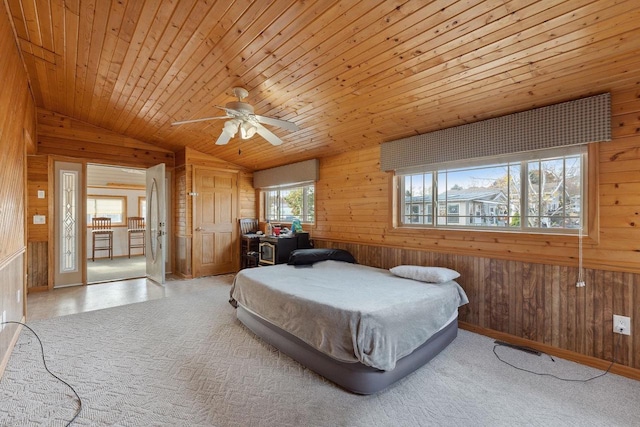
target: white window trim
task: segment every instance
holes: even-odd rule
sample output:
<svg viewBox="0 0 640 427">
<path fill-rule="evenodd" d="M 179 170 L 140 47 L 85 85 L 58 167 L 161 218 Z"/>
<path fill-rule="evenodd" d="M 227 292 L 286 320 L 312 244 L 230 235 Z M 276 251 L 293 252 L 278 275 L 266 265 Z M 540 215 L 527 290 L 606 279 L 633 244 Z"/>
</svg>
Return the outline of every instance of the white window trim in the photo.
<svg viewBox="0 0 640 427">
<path fill-rule="evenodd" d="M 127 196 L 123 195 L 99 195 L 91 194 L 86 197 L 86 204 L 91 199 L 118 199 L 122 201 L 122 210 L 123 208 L 122 217 L 122 222 L 118 222 L 112 221 L 112 226 L 122 226 L 126 225 L 127 221 Z M 87 225 L 90 229 L 90 222 L 88 219 Z M 91 213 L 87 211 L 87 218 Z"/>
<path fill-rule="evenodd" d="M 397 201 L 396 217 L 394 223 L 398 229 L 445 229 L 470 230 L 482 232 L 573 235 L 586 234 L 590 228 L 589 206 L 596 201 L 586 200 L 589 193 L 589 150 L 587 145 L 578 145 L 511 154 L 492 158 L 475 159 L 414 167 L 397 170 L 394 175 L 394 185 Z M 437 177 L 439 172 L 455 171 L 462 169 L 491 167 L 493 165 L 501 165 L 508 162 L 517 163 L 524 163 L 532 160 L 545 159 L 574 155 L 580 155 L 581 160 L 581 192 L 580 227 L 575 229 L 567 228 L 524 227 L 525 215 L 521 215 L 521 227 L 500 227 L 500 228 L 463 225 L 459 226 L 448 224 L 437 225 L 438 186 Z M 422 224 L 404 223 L 404 204 L 403 200 L 404 188 L 403 180 L 406 175 L 426 174 L 433 173 L 432 198 L 433 220 L 431 224 Z M 527 203 L 526 190 L 520 200 L 520 212 L 526 212 Z M 526 168 L 522 167 L 520 171 L 520 185 L 525 187 Z"/>
<path fill-rule="evenodd" d="M 315 204 L 315 182 L 311 181 L 312 182 L 306 181 L 307 182 L 286 185 L 269 187 L 261 189 L 261 193 L 263 201 L 262 215 L 263 215 L 265 221 L 275 221 L 280 222 L 287 223 L 290 222 L 285 220 L 279 219 L 272 219 L 268 217 L 266 198 L 266 193 L 274 191 L 285 191 L 300 188 L 309 187 L 313 187 L 314 191 L 314 206 Z M 314 211 L 313 221 L 305 221 L 301 219 L 301 224 L 315 224 L 316 219 L 316 215 Z"/>
</svg>

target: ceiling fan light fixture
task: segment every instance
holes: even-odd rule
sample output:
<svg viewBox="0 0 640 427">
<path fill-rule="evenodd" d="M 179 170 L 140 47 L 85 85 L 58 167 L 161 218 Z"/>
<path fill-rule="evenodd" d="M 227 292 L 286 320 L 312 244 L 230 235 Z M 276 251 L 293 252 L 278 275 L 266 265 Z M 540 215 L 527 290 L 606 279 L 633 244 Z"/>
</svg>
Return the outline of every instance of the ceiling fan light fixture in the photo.
<svg viewBox="0 0 640 427">
<path fill-rule="evenodd" d="M 238 126 L 240 125 L 240 121 L 236 119 L 226 121 L 224 125 L 223 131 L 230 135 L 231 135 L 231 137 L 235 136 L 238 130 Z"/>
<path fill-rule="evenodd" d="M 300 129 L 295 123 L 278 118 L 261 116 L 254 113 L 254 107 L 250 104 L 242 100 L 248 96 L 248 91 L 241 87 L 234 87 L 233 92 L 239 100 L 227 103 L 224 107 L 216 105 L 216 107 L 224 111 L 226 115 L 220 116 L 191 119 L 174 122 L 171 125 L 178 125 L 201 122 L 220 119 L 226 120 L 223 125 L 223 129 L 215 143 L 217 145 L 225 145 L 239 133 L 239 137 L 243 140 L 249 140 L 257 134 L 274 146 L 282 145 L 283 141 L 276 135 L 263 125 L 276 126 L 294 132 Z"/>
<path fill-rule="evenodd" d="M 256 126 L 255 126 L 251 123 L 248 121 L 243 121 L 240 125 L 239 130 L 240 128 L 240 135 L 241 139 L 246 140 L 251 138 L 256 134 L 257 130 Z"/>
</svg>

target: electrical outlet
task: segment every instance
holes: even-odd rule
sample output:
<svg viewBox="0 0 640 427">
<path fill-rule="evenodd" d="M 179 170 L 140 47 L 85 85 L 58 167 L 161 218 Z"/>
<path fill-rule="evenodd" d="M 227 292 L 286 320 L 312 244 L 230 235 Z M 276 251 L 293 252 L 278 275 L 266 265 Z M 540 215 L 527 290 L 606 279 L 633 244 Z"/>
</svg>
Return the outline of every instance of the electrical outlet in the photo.
<svg viewBox="0 0 640 427">
<path fill-rule="evenodd" d="M 630 317 L 617 315 L 613 315 L 613 331 L 620 334 L 627 335 L 631 335 L 631 326 Z"/>
<path fill-rule="evenodd" d="M 0 331 L 2 331 L 4 328 L 5 327 L 4 322 L 6 322 L 6 310 L 3 310 L 2 314 L 0 327 Z"/>
<path fill-rule="evenodd" d="M 19 288 L 16 292 L 16 297 L 17 303 L 20 303 L 21 301 L 22 294 L 22 290 L 20 289 Z"/>
</svg>

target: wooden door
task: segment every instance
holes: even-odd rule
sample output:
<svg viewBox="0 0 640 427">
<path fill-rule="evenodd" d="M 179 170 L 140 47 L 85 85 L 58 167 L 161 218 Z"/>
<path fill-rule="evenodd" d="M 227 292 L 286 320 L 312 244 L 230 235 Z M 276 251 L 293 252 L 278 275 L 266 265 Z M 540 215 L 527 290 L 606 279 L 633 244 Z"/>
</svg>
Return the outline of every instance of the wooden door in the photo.
<svg viewBox="0 0 640 427">
<path fill-rule="evenodd" d="M 237 239 L 237 173 L 194 167 L 193 190 L 195 194 L 193 198 L 193 273 L 196 277 L 234 272 L 236 268 L 237 247 L 235 243 Z"/>
</svg>

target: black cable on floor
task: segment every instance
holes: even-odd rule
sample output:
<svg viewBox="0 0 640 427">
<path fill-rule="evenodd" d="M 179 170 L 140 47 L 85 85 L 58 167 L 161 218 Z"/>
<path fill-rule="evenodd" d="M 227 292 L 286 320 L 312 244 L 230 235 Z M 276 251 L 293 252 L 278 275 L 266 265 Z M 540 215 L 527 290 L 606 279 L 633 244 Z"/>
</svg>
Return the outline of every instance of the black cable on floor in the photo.
<svg viewBox="0 0 640 427">
<path fill-rule="evenodd" d="M 613 347 L 613 359 L 608 367 L 605 372 L 587 379 L 575 379 L 565 378 L 559 377 L 553 374 L 537 372 L 516 366 L 504 360 L 500 357 L 496 351 L 496 347 L 506 346 L 500 343 L 496 343 L 493 348 L 493 352 L 497 359 L 506 364 L 518 370 L 533 374 L 540 376 L 548 376 L 562 381 L 575 382 L 587 382 L 603 376 L 607 374 L 610 370 L 615 362 L 616 356 L 616 350 L 620 343 L 621 335 L 619 335 L 617 344 Z M 550 359 L 555 362 L 555 360 L 549 355 Z"/>
<path fill-rule="evenodd" d="M 7 321 L 0 324 L 16 324 L 21 325 L 25 327 L 35 336 L 38 341 L 40 345 L 42 357 L 43 364 L 46 371 L 52 376 L 59 381 L 67 386 L 75 395 L 78 401 L 78 408 L 75 414 L 71 420 L 65 426 L 70 426 L 80 413 L 82 409 L 82 401 L 80 397 L 74 388 L 68 383 L 50 371 L 46 363 L 44 349 L 42 342 L 39 337 L 34 330 L 27 325 L 21 322 L 13 321 Z"/>
</svg>

